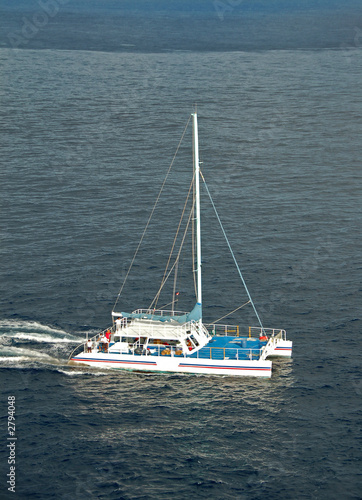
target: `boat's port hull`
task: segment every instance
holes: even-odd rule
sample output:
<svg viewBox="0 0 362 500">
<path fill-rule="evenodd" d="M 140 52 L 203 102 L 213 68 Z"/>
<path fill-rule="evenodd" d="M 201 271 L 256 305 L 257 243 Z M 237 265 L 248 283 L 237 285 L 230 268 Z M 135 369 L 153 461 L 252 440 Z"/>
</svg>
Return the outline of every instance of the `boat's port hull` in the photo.
<svg viewBox="0 0 362 500">
<path fill-rule="evenodd" d="M 274 357 L 276 356 L 281 357 L 292 357 L 292 341 L 282 340 L 278 340 L 277 344 L 272 354 L 271 354 L 267 357 Z"/>
<path fill-rule="evenodd" d="M 268 360 L 212 360 L 183 357 L 156 357 L 140 355 L 137 356 L 133 355 L 107 354 L 94 352 L 96 353 L 82 353 L 70 359 L 70 364 L 79 364 L 101 368 L 132 370 L 152 372 L 166 372 L 196 374 L 222 375 L 262 377 L 270 378 L 272 371 L 272 362 Z"/>
</svg>

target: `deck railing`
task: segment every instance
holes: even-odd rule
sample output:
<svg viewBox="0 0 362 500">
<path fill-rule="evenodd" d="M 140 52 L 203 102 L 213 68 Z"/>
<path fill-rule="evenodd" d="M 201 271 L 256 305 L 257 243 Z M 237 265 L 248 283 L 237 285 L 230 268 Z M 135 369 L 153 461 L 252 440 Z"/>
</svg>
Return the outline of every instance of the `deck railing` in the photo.
<svg viewBox="0 0 362 500">
<path fill-rule="evenodd" d="M 146 350 L 136 342 L 129 350 L 127 354 L 136 355 L 146 354 L 152 356 L 169 356 L 184 357 L 189 356 L 193 358 L 214 359 L 218 359 L 222 360 L 229 359 L 258 359 L 262 356 L 264 359 L 272 352 L 276 345 L 277 339 L 286 340 L 286 330 L 280 329 L 264 328 L 264 332 L 260 327 L 249 327 L 249 337 L 260 337 L 266 333 L 269 337 L 268 344 L 261 349 L 239 348 L 204 347 L 191 354 L 188 352 L 183 352 L 181 348 L 176 346 L 167 346 L 159 344 L 149 344 Z M 115 327 L 110 327 L 95 335 L 89 338 L 87 332 L 85 341 L 76 347 L 69 356 L 69 359 L 82 352 L 86 353 L 88 349 L 87 343 L 90 339 L 93 343 L 92 352 L 99 352 L 102 348 L 99 339 L 106 331 L 111 330 L 113 339 L 115 331 Z M 231 335 L 240 336 L 239 327 L 236 325 L 224 325 L 213 324 L 205 325 L 207 329 L 212 335 L 223 336 Z M 191 322 L 183 326 L 188 330 L 191 326 Z M 127 321 L 124 317 L 125 323 L 123 327 L 127 326 Z M 141 329 L 138 336 L 142 336 Z M 116 354 L 120 351 L 111 351 Z"/>
<path fill-rule="evenodd" d="M 134 311 L 133 310 L 132 314 L 143 314 L 159 316 L 179 316 L 187 314 L 187 312 L 179 311 L 168 310 L 158 309 L 138 309 Z"/>
<path fill-rule="evenodd" d="M 86 333 L 86 337 L 85 341 L 80 344 L 73 350 L 69 356 L 69 359 L 83 351 L 85 354 L 87 351 L 87 344 L 90 339 L 93 343 L 93 348 L 97 348 L 98 349 L 100 342 L 96 339 L 98 339 L 104 335 L 107 331 L 111 331 L 112 335 L 114 335 L 114 327 L 105 328 L 102 332 L 98 333 L 92 337 L 88 337 L 88 332 Z"/>
<path fill-rule="evenodd" d="M 269 337 L 280 338 L 286 341 L 286 334 L 285 330 L 281 329 L 268 328 L 264 328 L 264 330 L 260 327 L 249 327 L 248 331 L 243 334 L 240 330 L 239 325 L 232 325 L 210 324 L 205 324 L 208 331 L 214 336 L 227 336 L 231 335 L 237 337 L 244 336 L 255 337 L 261 337 L 265 334 Z"/>
<path fill-rule="evenodd" d="M 126 354 L 134 356 L 144 355 L 162 357 L 178 357 L 182 358 L 189 357 L 199 359 L 228 360 L 256 360 L 260 358 L 262 349 L 242 348 L 203 347 L 197 351 L 191 354 L 184 351 L 181 347 L 159 344 L 150 344 L 145 348 L 137 343 L 131 345 L 127 352 L 122 352 L 118 350 L 111 350 L 110 352 L 114 354 Z M 87 341 L 75 348 L 69 357 L 69 359 L 83 351 L 84 353 L 87 352 Z M 93 352 L 101 352 L 101 343 L 97 340 L 99 333 L 90 339 L 93 343 Z"/>
<path fill-rule="evenodd" d="M 192 357 L 207 359 L 212 359 L 225 360 L 229 359 L 240 360 L 250 359 L 251 360 L 255 359 L 259 359 L 261 354 L 261 349 L 243 348 L 230 348 L 204 347 L 191 356 Z"/>
<path fill-rule="evenodd" d="M 260 337 L 264 335 L 264 331 L 269 338 L 273 337 L 274 338 L 279 338 L 283 340 L 286 340 L 286 331 L 282 329 L 266 328 L 265 327 L 263 331 L 261 327 L 249 327 L 249 337 L 256 336 Z"/>
<path fill-rule="evenodd" d="M 213 335 L 220 336 L 226 336 L 230 335 L 238 337 L 240 334 L 239 325 L 233 325 L 211 324 L 205 324 L 205 326 L 209 332 Z"/>
<path fill-rule="evenodd" d="M 261 349 L 243 348 L 228 348 L 208 347 L 204 347 L 191 354 L 187 353 L 177 346 L 169 346 L 153 344 L 149 344 L 146 349 L 141 346 L 132 345 L 128 352 L 128 353 L 123 352 L 122 354 L 129 354 L 134 356 L 141 355 L 147 355 L 151 357 L 155 356 L 160 357 L 178 357 L 182 358 L 189 357 L 199 359 L 230 360 L 235 359 L 233 360 L 259 359 L 261 354 Z M 121 351 L 110 351 L 115 354 L 119 354 Z"/>
</svg>

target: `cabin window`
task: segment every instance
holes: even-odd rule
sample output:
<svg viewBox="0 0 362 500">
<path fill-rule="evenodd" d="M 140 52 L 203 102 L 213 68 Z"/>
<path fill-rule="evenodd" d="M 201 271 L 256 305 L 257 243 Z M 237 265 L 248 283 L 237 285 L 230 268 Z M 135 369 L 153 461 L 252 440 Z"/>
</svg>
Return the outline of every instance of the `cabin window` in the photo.
<svg viewBox="0 0 362 500">
<path fill-rule="evenodd" d="M 140 339 L 137 337 L 121 337 L 121 342 L 134 343 L 138 340 Z"/>
<path fill-rule="evenodd" d="M 179 345 L 179 341 L 178 340 L 162 339 L 149 339 L 149 345 L 156 345 L 171 346 L 175 346 Z"/>
<path fill-rule="evenodd" d="M 197 340 L 194 336 L 195 335 L 190 335 L 190 338 L 195 346 L 199 346 L 199 342 Z"/>
<path fill-rule="evenodd" d="M 189 350 L 192 350 L 195 346 L 195 344 L 193 342 L 191 338 L 191 336 L 190 336 L 186 338 L 186 344 Z"/>
</svg>

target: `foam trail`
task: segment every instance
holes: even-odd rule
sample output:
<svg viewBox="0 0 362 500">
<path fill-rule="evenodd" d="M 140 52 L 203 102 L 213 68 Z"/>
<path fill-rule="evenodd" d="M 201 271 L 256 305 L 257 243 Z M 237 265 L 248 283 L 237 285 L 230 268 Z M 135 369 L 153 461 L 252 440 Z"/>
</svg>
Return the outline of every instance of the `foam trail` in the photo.
<svg viewBox="0 0 362 500">
<path fill-rule="evenodd" d="M 65 342 L 63 343 L 81 342 L 82 339 L 66 332 L 67 331 L 41 324 L 35 321 L 27 321 L 4 319 L 6 320 L 0 320 L 0 343 L 7 343 L 5 338 L 20 341 L 28 341 L 44 343 L 50 343 Z"/>
<path fill-rule="evenodd" d="M 106 375 L 109 376 L 109 373 L 96 371 L 71 371 L 63 370 L 58 368 L 56 371 L 63 374 L 71 377 L 88 375 L 95 376 L 102 376 Z"/>
<path fill-rule="evenodd" d="M 13 319 L 4 319 L 0 321 L 0 328 L 8 328 L 12 329 L 17 328 L 24 328 L 29 330 L 42 331 L 46 331 L 65 334 L 68 333 L 63 330 L 45 325 L 42 324 L 35 321 L 11 320 Z"/>
<path fill-rule="evenodd" d="M 30 358 L 25 356 L 0 356 L 0 363 L 3 364 L 14 364 L 19 363 L 28 362 Z"/>
<path fill-rule="evenodd" d="M 20 358 L 29 361 L 29 360 L 36 361 L 42 361 L 50 363 L 58 363 L 61 361 L 43 352 L 37 351 L 31 349 L 21 348 L 10 346 L 0 346 L 0 361 L 2 362 L 6 361 L 13 362 L 16 360 L 19 361 Z"/>
<path fill-rule="evenodd" d="M 42 343 L 81 343 L 83 339 L 74 337 L 75 338 L 68 338 L 64 337 L 58 338 L 50 336 L 52 335 L 47 335 L 32 333 L 16 332 L 12 332 L 6 334 L 0 335 L 0 340 L 2 337 L 5 338 L 12 339 L 20 341 L 30 341 Z"/>
</svg>

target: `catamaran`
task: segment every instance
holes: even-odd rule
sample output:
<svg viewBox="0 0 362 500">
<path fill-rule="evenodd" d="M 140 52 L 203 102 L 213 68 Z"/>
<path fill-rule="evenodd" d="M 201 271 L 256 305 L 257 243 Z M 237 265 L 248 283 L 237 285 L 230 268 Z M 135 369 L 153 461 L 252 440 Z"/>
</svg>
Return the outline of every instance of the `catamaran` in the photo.
<svg viewBox="0 0 362 500">
<path fill-rule="evenodd" d="M 171 310 L 155 308 L 156 300 L 147 308 L 136 309 L 131 313 L 119 310 L 117 306 L 122 287 L 112 311 L 112 325 L 100 334 L 87 339 L 72 352 L 69 358 L 70 363 L 122 370 L 234 376 L 271 377 L 272 371 L 272 356 L 292 357 L 292 342 L 287 340 L 285 330 L 278 328 L 264 328 L 249 292 L 219 217 L 203 175 L 200 169 L 197 112 L 191 114 L 193 124 L 193 202 L 189 220 L 194 219 L 196 231 L 196 263 L 194 271 L 196 275 L 196 303 L 190 312 L 174 311 L 175 286 Z M 203 181 L 249 299 L 244 305 L 251 304 L 260 326 L 249 327 L 245 333 L 236 325 L 204 324 L 202 318 L 202 292 L 200 180 Z M 167 279 L 180 259 L 178 254 L 173 265 L 166 269 L 157 298 Z M 126 279 L 132 266 L 131 262 Z"/>
</svg>

